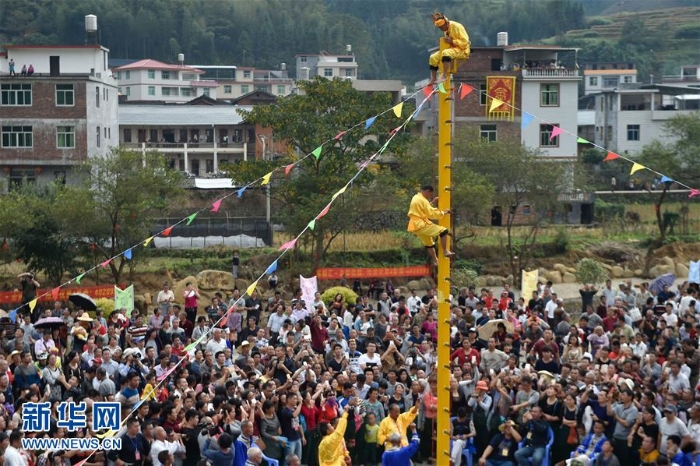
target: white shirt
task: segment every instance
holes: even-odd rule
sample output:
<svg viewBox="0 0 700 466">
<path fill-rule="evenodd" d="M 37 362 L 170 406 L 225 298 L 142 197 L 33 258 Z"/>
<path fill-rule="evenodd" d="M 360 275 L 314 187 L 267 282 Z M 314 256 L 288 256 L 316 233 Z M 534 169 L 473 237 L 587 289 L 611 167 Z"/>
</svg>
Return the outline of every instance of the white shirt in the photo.
<svg viewBox="0 0 700 466">
<path fill-rule="evenodd" d="M 670 314 L 666 313 L 661 316 L 665 321 L 667 325 L 667 326 L 675 328 L 677 327 L 678 320 L 678 316 L 676 314 L 672 313 Z"/>
<path fill-rule="evenodd" d="M 215 339 L 210 340 L 207 344 L 206 349 L 211 351 L 213 355 L 217 355 L 215 354 L 220 351 L 224 351 L 227 347 L 226 341 L 222 338 L 218 343 Z"/>
<path fill-rule="evenodd" d="M 378 366 L 380 369 L 382 366 L 381 359 L 379 355 L 375 352 L 374 357 L 370 357 L 368 354 L 364 354 L 359 357 L 358 362 L 361 368 L 362 368 L 362 364 L 369 365 L 367 364 L 372 364 Z M 366 365 L 365 368 L 367 367 Z"/>
<path fill-rule="evenodd" d="M 162 463 L 158 460 L 158 456 L 161 451 L 168 450 L 171 454 L 175 455 L 177 453 L 185 453 L 185 447 L 178 442 L 174 442 L 155 440 L 151 446 L 150 455 L 154 466 L 162 466 Z"/>
<path fill-rule="evenodd" d="M 411 315 L 415 315 L 419 310 L 422 305 L 422 302 L 420 297 L 416 296 L 412 296 L 407 299 L 406 303 Z"/>
<path fill-rule="evenodd" d="M 157 303 L 159 304 L 163 303 L 164 304 L 172 300 L 174 301 L 175 295 L 174 297 L 174 292 L 171 290 L 166 291 L 162 290 L 158 293 L 157 298 Z"/>
<path fill-rule="evenodd" d="M 550 319 L 554 319 L 554 313 L 558 306 L 557 302 L 553 300 L 551 300 L 546 304 L 545 309 L 547 313 L 547 317 Z"/>
<path fill-rule="evenodd" d="M 8 447 L 4 454 L 4 461 L 3 466 L 28 466 L 28 462 L 26 456 L 21 455 L 19 450 L 12 446 L 8 446 Z"/>
<path fill-rule="evenodd" d="M 643 358 L 646 355 L 647 351 L 647 346 L 644 342 L 640 342 L 638 343 L 634 343 L 630 344 L 631 349 L 632 347 L 633 355 Z"/>
</svg>

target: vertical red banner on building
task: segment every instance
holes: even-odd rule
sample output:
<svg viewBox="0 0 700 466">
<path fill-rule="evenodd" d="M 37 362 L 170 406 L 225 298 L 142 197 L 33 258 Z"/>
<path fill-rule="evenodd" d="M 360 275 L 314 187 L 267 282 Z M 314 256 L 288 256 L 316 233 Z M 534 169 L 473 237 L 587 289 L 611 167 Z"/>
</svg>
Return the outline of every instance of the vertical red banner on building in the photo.
<svg viewBox="0 0 700 466">
<path fill-rule="evenodd" d="M 515 112 L 515 92 L 516 80 L 515 76 L 489 76 L 487 79 L 487 87 L 486 91 L 488 96 L 492 98 L 497 99 L 504 103 L 490 112 L 490 105 L 486 105 L 486 114 L 489 119 L 504 120 L 508 120 L 513 121 Z"/>
</svg>

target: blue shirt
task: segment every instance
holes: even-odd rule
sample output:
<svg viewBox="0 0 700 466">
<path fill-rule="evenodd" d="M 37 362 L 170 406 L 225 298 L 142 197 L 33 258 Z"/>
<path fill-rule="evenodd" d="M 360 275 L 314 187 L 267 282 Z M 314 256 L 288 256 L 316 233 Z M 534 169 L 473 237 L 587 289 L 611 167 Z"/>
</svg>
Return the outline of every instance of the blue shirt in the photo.
<svg viewBox="0 0 700 466">
<path fill-rule="evenodd" d="M 420 443 L 420 439 L 416 432 L 412 437 L 411 442 L 408 446 L 393 450 L 385 451 L 382 456 L 382 466 L 411 466 L 411 459 L 418 451 Z"/>
</svg>

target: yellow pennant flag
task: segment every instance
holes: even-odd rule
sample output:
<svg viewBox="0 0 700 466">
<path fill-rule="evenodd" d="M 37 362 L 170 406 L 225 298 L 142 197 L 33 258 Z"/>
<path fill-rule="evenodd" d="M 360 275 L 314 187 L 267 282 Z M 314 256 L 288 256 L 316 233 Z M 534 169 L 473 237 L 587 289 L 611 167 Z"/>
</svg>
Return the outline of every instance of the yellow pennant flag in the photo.
<svg viewBox="0 0 700 466">
<path fill-rule="evenodd" d="M 345 192 L 347 188 L 347 185 L 346 185 L 338 191 L 332 196 L 332 200 L 335 200 L 337 197 Z"/>
<path fill-rule="evenodd" d="M 152 236 L 148 238 L 143 242 L 143 246 L 145 247 L 149 247 L 148 246 L 152 240 L 153 240 L 154 236 Z"/>
<path fill-rule="evenodd" d="M 400 102 L 400 103 L 394 106 L 393 109 L 394 113 L 398 119 L 399 117 L 400 119 L 401 115 L 403 106 L 403 102 Z"/>
<path fill-rule="evenodd" d="M 246 291 L 246 295 L 251 296 L 252 296 L 252 294 L 255 290 L 257 286 L 258 282 L 257 280 L 249 286 Z"/>
<path fill-rule="evenodd" d="M 638 163 L 634 163 L 631 169 L 630 174 L 633 174 L 638 171 L 646 168 L 646 167 Z"/>
<path fill-rule="evenodd" d="M 492 98 L 491 104 L 490 107 L 489 112 L 492 112 L 504 104 L 504 102 L 496 98 Z"/>
<path fill-rule="evenodd" d="M 36 298 L 27 303 L 30 309 L 30 311 L 32 311 L 34 310 L 38 300 L 37 298 Z"/>
<path fill-rule="evenodd" d="M 264 185 L 262 186 L 269 184 L 271 176 L 272 176 L 273 172 L 270 172 L 263 176 L 263 177 L 261 185 Z"/>
</svg>

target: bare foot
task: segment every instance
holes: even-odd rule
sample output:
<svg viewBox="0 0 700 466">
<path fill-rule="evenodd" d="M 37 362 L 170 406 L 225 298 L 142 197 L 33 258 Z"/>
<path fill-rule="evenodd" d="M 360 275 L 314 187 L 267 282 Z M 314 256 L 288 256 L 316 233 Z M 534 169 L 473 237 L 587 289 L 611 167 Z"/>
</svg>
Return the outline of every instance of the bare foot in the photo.
<svg viewBox="0 0 700 466">
<path fill-rule="evenodd" d="M 446 252 L 445 250 L 444 256 L 449 258 L 450 257 L 456 256 L 455 255 L 455 253 L 448 250 Z"/>
</svg>

